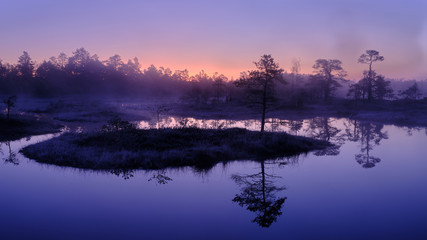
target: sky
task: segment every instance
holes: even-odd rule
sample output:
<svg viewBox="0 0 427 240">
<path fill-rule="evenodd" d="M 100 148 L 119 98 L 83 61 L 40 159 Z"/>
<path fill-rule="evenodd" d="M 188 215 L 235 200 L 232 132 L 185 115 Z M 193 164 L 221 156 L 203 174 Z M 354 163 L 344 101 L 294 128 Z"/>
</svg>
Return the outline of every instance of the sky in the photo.
<svg viewBox="0 0 427 240">
<path fill-rule="evenodd" d="M 37 63 L 63 52 L 69 56 L 78 48 L 83 47 L 93 54 L 97 54 L 102 61 L 117 53 L 125 60 L 138 56 L 143 69 L 153 64 L 157 67 L 163 66 L 176 70 L 188 69 L 192 75 L 202 70 L 210 74 L 217 72 L 236 78 L 244 71 L 254 69 L 253 62 L 259 60 L 263 54 L 271 54 L 283 69 L 290 71 L 292 60 L 300 59 L 302 73 L 312 73 L 315 59 L 340 59 L 350 79 L 361 79 L 363 70 L 368 66 L 357 63 L 357 59 L 365 50 L 376 49 L 385 59 L 382 63 L 374 63 L 374 70 L 390 78 L 427 80 L 427 0 L 241 0 L 48 0 L 0 0 L 0 57 L 4 62 L 15 63 L 25 49 Z"/>
</svg>

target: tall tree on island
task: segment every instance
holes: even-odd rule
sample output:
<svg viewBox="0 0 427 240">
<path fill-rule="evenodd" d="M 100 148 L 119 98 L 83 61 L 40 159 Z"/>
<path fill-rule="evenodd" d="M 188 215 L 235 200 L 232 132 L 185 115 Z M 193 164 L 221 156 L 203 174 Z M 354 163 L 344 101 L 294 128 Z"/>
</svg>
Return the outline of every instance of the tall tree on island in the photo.
<svg viewBox="0 0 427 240">
<path fill-rule="evenodd" d="M 251 70 L 242 74 L 241 78 L 235 82 L 235 86 L 244 88 L 248 90 L 249 96 L 253 103 L 261 106 L 262 117 L 261 118 L 261 132 L 264 132 L 266 111 L 268 106 L 274 98 L 274 87 L 276 82 L 286 84 L 283 78 L 282 74 L 284 70 L 276 63 L 271 55 L 263 55 L 259 61 L 254 63 L 257 69 L 255 70 Z"/>
</svg>

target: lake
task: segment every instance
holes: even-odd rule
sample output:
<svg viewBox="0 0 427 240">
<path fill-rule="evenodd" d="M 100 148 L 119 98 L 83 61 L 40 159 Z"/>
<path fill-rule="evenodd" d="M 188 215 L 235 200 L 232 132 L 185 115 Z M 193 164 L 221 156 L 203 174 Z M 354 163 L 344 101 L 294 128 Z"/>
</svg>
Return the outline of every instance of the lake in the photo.
<svg viewBox="0 0 427 240">
<path fill-rule="evenodd" d="M 0 160 L 0 239 L 279 239 L 427 239 L 427 129 L 402 127 L 345 119 L 316 118 L 299 121 L 269 119 L 265 129 L 272 131 L 282 131 L 329 141 L 337 145 L 328 149 L 283 159 L 273 159 L 265 162 L 247 161 L 236 161 L 218 164 L 210 169 L 179 168 L 153 171 L 140 170 L 130 171 L 94 171 L 40 164 L 22 156 L 18 151 L 24 146 L 55 137 L 51 134 L 1 143 Z M 138 122 L 139 127 L 184 127 L 193 126 L 209 128 L 244 127 L 254 130 L 259 129 L 259 121 L 205 120 L 186 118 L 167 118 L 157 122 Z"/>
</svg>

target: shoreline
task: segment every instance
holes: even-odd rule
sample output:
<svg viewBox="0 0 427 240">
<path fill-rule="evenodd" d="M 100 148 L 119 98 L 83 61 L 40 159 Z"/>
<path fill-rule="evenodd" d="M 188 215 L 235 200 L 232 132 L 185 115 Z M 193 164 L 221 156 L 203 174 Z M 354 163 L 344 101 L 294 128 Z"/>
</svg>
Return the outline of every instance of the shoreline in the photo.
<svg viewBox="0 0 427 240">
<path fill-rule="evenodd" d="M 11 120 L 0 118 L 0 142 L 12 141 L 32 136 L 39 135 L 62 132 L 60 131 L 64 126 L 45 119 L 39 119 L 34 117 L 24 116 L 12 116 Z"/>
</svg>

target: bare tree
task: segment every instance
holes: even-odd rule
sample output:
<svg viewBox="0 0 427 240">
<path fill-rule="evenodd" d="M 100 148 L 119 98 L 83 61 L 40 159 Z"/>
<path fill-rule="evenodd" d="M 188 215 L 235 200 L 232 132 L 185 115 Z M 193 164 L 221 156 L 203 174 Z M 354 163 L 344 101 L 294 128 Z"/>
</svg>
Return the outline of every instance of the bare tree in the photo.
<svg viewBox="0 0 427 240">
<path fill-rule="evenodd" d="M 274 88 L 275 82 L 280 82 L 284 84 L 286 83 L 283 78 L 282 74 L 284 70 L 279 67 L 278 63 L 275 62 L 271 55 L 263 55 L 259 61 L 254 63 L 257 69 L 258 70 L 254 70 L 248 71 L 248 73 L 242 74 L 241 78 L 235 82 L 236 86 L 246 88 L 251 95 L 253 99 L 254 103 L 261 105 L 261 110 L 262 114 L 261 121 L 261 132 L 264 132 L 266 110 L 268 105 L 274 97 Z"/>
</svg>

